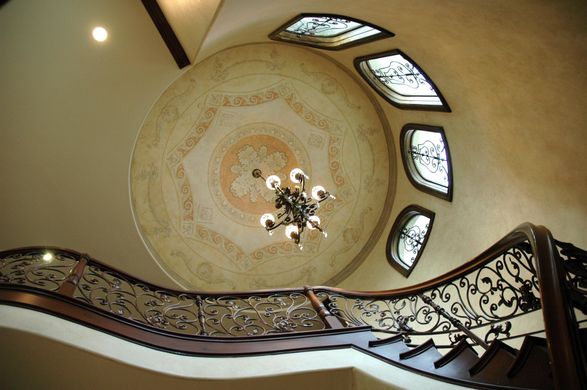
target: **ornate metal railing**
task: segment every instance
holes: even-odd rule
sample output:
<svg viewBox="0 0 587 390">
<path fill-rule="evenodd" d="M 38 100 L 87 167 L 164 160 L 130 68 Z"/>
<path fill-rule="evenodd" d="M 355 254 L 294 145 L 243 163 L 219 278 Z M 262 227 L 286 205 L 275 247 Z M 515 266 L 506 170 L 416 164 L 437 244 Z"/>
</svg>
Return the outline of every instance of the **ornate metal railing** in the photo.
<svg viewBox="0 0 587 390">
<path fill-rule="evenodd" d="M 240 342 L 262 338 L 294 350 L 299 349 L 288 337 L 308 339 L 317 335 L 341 335 L 340 331 L 357 333 L 352 329 L 371 329 L 380 337 L 402 335 L 408 343 L 418 344 L 431 337 L 438 348 L 451 347 L 464 338 L 478 348 L 487 348 L 494 339 L 509 340 L 540 332 L 545 332 L 557 387 L 574 388 L 585 379 L 585 345 L 579 329 L 587 314 L 587 252 L 553 239 L 546 228 L 523 224 L 476 258 L 451 272 L 419 285 L 395 290 L 371 292 L 348 291 L 324 286 L 242 293 L 210 293 L 178 291 L 160 288 L 108 267 L 84 254 L 69 250 L 41 247 L 23 248 L 0 252 L 0 301 L 44 310 L 95 326 L 101 326 L 109 331 L 143 343 L 163 347 L 168 343 L 170 350 L 191 353 L 240 353 L 227 347 L 229 340 Z M 225 340 L 222 346 L 193 346 L 194 341 Z M 529 329 L 526 325 L 533 321 L 520 320 L 522 315 L 543 319 L 537 328 Z M 253 353 L 261 349 L 246 349 Z M 311 346 L 316 340 L 305 343 Z"/>
<path fill-rule="evenodd" d="M 387 333 L 410 335 L 411 339 L 418 336 L 434 337 L 437 347 L 452 347 L 463 338 L 469 338 L 474 344 L 487 348 L 488 344 L 495 339 L 509 339 L 519 337 L 512 325 L 514 318 L 540 309 L 540 293 L 532 249 L 528 242 L 524 240 L 516 243 L 488 258 L 463 274 L 456 274 L 448 278 L 441 283 L 428 288 L 410 290 L 398 293 L 353 294 L 348 292 L 325 290 L 317 292 L 318 297 L 327 303 L 328 309 L 347 326 L 371 325 L 374 330 Z M 531 333 L 543 332 L 543 327 Z M 522 335 L 529 334 L 525 330 Z"/>
</svg>

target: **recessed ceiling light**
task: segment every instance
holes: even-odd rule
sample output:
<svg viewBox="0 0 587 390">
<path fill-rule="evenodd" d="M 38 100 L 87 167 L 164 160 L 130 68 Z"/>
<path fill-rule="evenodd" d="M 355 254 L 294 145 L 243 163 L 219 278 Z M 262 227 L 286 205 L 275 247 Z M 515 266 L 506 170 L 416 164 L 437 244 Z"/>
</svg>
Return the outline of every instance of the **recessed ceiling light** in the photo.
<svg viewBox="0 0 587 390">
<path fill-rule="evenodd" d="M 98 26 L 99 27 L 95 27 L 92 31 L 92 35 L 95 40 L 99 42 L 102 42 L 106 40 L 108 36 L 108 32 L 104 27 Z"/>
</svg>

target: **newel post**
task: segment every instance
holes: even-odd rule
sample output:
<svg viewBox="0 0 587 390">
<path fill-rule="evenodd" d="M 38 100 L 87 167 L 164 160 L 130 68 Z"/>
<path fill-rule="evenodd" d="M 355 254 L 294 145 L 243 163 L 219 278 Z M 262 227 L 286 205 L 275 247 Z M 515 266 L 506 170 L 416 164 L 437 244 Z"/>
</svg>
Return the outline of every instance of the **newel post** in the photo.
<svg viewBox="0 0 587 390">
<path fill-rule="evenodd" d="M 58 293 L 65 296 L 69 297 L 73 297 L 74 292 L 83 274 L 85 268 L 88 262 L 88 257 L 86 254 L 82 254 L 75 267 L 71 271 L 67 278 L 64 281 L 59 288 Z"/>
<path fill-rule="evenodd" d="M 325 324 L 327 328 L 334 329 L 344 328 L 344 326 L 337 317 L 331 314 L 330 312 L 318 298 L 310 287 L 306 286 L 305 285 L 304 290 L 306 296 L 310 301 L 314 309 L 318 314 Z"/>
</svg>

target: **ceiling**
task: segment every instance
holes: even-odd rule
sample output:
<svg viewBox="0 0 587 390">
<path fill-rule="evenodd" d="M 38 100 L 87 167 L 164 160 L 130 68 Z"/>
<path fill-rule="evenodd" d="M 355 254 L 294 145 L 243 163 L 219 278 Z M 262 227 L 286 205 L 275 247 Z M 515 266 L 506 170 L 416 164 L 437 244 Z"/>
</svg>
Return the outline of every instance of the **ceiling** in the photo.
<svg viewBox="0 0 587 390">
<path fill-rule="evenodd" d="M 389 167 L 390 155 L 395 162 L 389 127 L 359 83 L 334 62 L 305 48 L 272 43 L 244 45 L 222 51 L 195 65 L 174 82 L 153 106 L 139 133 L 131 165 L 131 197 L 137 223 L 153 255 L 168 274 L 183 287 L 207 290 L 244 290 L 298 286 L 302 284 L 337 284 L 358 267 L 378 239 L 388 218 L 394 192 L 395 166 Z M 258 167 L 266 175 L 280 175 L 283 186 L 293 185 L 288 180 L 289 171 L 300 166 L 311 179 L 310 183 L 323 185 L 337 197 L 322 204 L 318 213 L 328 237 L 308 229 L 302 236 L 303 251 L 280 230 L 269 236 L 258 222 L 262 214 L 275 211 L 273 191 L 267 189 L 263 180 L 253 178 L 252 171 Z"/>
<path fill-rule="evenodd" d="M 350 248 L 349 260 L 318 277 L 313 276 L 276 280 L 275 284 L 330 283 L 357 289 L 383 289 L 418 282 L 450 270 L 480 252 L 519 223 L 529 221 L 548 226 L 558 238 L 587 246 L 587 187 L 586 174 L 587 112 L 583 107 L 587 97 L 587 5 L 582 1 L 449 1 L 297 1 L 293 10 L 291 1 L 225 0 L 214 14 L 207 5 L 206 15 L 216 15 L 204 37 L 190 41 L 196 66 L 179 71 L 140 2 L 100 1 L 12 1 L 0 7 L 0 125 L 0 183 L 1 249 L 38 244 L 56 245 L 83 251 L 107 263 L 155 283 L 171 287 L 231 289 L 240 287 L 238 282 L 213 283 L 210 272 L 198 280 L 197 272 L 169 266 L 139 217 L 136 201 L 128 194 L 134 179 L 132 153 L 140 157 L 141 135 L 148 130 L 150 118 L 174 88 L 184 88 L 195 75 L 195 83 L 209 83 L 210 91 L 194 93 L 192 102 L 201 103 L 209 92 L 250 92 L 254 84 L 266 89 L 269 84 L 249 71 L 241 84 L 214 83 L 205 77 L 218 59 L 220 68 L 249 50 L 270 54 L 272 46 L 293 63 L 307 57 L 307 64 L 322 63 L 333 68 L 346 87 L 358 91 L 351 98 L 370 100 L 371 119 L 378 122 L 376 137 L 390 138 L 376 145 L 387 149 L 388 167 L 376 168 L 387 194 L 371 201 L 377 207 L 359 246 Z M 351 66 L 355 57 L 397 48 L 407 53 L 432 78 L 452 108 L 452 113 L 399 110 L 372 95 Z M 398 144 L 399 129 L 408 122 L 444 126 L 452 157 L 455 189 L 453 203 L 416 191 L 407 180 L 392 146 Z M 352 16 L 381 26 L 395 33 L 395 37 L 333 53 L 268 42 L 267 34 L 300 12 L 328 12 Z M 415 203 L 435 211 L 436 217 L 427 249 L 408 281 L 385 262 L 385 243 L 394 218 L 405 206 Z M 222 162 L 225 154 L 213 153 L 231 131 L 242 131 L 241 138 L 246 137 L 246 123 L 210 137 L 209 158 L 202 157 L 208 176 L 215 156 Z M 111 39 L 101 46 L 91 40 L 89 30 L 99 23 L 109 28 Z M 210 190 L 196 194 L 197 201 L 208 197 L 219 218 L 234 222 L 213 198 L 214 186 L 205 186 Z M 311 163 L 312 179 L 321 180 L 320 166 Z M 290 121 L 267 120 L 291 132 Z M 319 268 L 329 261 L 318 255 L 312 262 Z M 168 148 L 144 162 L 161 161 Z M 366 173 L 360 169 L 349 178 L 354 183 Z M 263 287 L 247 277 L 243 287 Z M 188 131 L 189 125 L 173 135 L 177 141 Z M 275 78 L 276 82 L 292 78 L 292 71 Z M 344 165 L 351 170 L 354 156 Z M 365 247 L 369 254 L 356 256 Z M 333 114 L 341 108 L 332 103 Z M 337 233 L 344 240 L 344 230 Z"/>
</svg>

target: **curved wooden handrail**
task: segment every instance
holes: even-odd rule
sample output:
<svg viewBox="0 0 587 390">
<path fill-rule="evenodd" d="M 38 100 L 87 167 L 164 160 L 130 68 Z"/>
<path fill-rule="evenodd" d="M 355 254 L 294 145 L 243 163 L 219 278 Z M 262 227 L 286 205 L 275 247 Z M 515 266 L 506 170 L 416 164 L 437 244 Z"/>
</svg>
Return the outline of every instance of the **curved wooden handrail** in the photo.
<svg viewBox="0 0 587 390">
<path fill-rule="evenodd" d="M 580 342 L 569 299 L 564 285 L 565 272 L 553 238 L 546 227 L 523 223 L 478 256 L 454 270 L 425 282 L 413 286 L 383 291 L 353 291 L 325 286 L 283 289 L 271 289 L 242 292 L 207 292 L 164 289 L 97 261 L 80 252 L 56 247 L 23 247 L 0 252 L 1 258 L 28 251 L 39 251 L 46 250 L 63 253 L 83 261 L 63 283 L 71 282 L 73 286 L 79 281 L 85 263 L 105 268 L 153 290 L 178 295 L 188 295 L 199 299 L 226 297 L 266 297 L 278 294 L 304 294 L 309 300 L 310 304 L 325 324 L 324 329 L 302 333 L 296 332 L 260 337 L 235 337 L 227 338 L 207 336 L 205 332 L 198 335 L 178 335 L 116 316 L 73 298 L 73 287 L 61 288 L 57 292 L 37 291 L 33 288 L 0 283 L 0 301 L 34 308 L 62 316 L 144 344 L 184 353 L 235 354 L 246 353 L 258 353 L 279 350 L 287 351 L 311 348 L 312 344 L 319 340 L 318 346 L 345 345 L 343 341 L 351 335 L 357 340 L 346 343 L 364 346 L 370 338 L 362 333 L 371 327 L 361 327 L 350 329 L 337 329 L 336 320 L 313 292 L 331 292 L 350 298 L 378 298 L 393 299 L 417 295 L 460 278 L 482 267 L 514 246 L 527 242 L 532 249 L 540 291 L 545 328 L 555 383 L 559 389 L 579 389 L 585 382 L 581 350 L 576 347 Z M 255 347 L 247 346 L 249 341 L 257 343 Z"/>
</svg>

